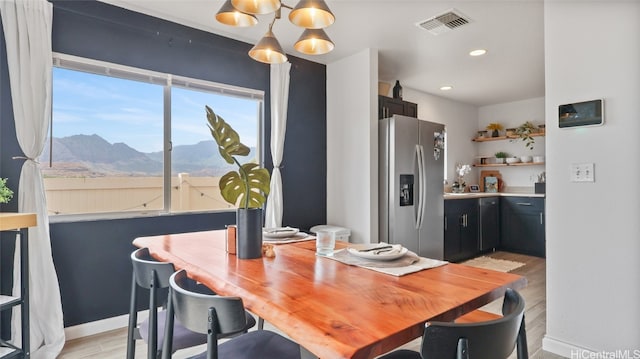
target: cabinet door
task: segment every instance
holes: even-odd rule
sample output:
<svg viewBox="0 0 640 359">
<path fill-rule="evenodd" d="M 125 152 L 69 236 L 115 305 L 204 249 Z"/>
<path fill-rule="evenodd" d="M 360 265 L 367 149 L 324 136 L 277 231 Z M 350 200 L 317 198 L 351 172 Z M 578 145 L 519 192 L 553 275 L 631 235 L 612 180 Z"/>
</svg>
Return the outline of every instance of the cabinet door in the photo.
<svg viewBox="0 0 640 359">
<path fill-rule="evenodd" d="M 445 219 L 444 250 L 444 260 L 453 261 L 461 251 L 460 244 L 462 216 L 457 206 L 455 206 L 453 202 L 457 202 L 459 200 L 445 200 Z"/>
<path fill-rule="evenodd" d="M 405 106 L 403 100 L 395 99 L 383 96 L 379 96 L 379 118 L 387 118 L 393 116 L 394 114 L 403 115 L 405 114 Z"/>
<path fill-rule="evenodd" d="M 445 201 L 445 232 L 444 255 L 445 260 L 454 261 L 460 261 L 472 257 L 478 253 L 478 223 L 479 215 L 477 199 L 461 199 L 459 200 L 449 200 Z"/>
<path fill-rule="evenodd" d="M 480 251 L 487 251 L 498 247 L 499 243 L 500 231 L 499 221 L 500 213 L 500 202 L 498 197 L 493 197 L 489 198 L 480 198 L 480 220 L 479 243 L 479 247 Z"/>
<path fill-rule="evenodd" d="M 379 103 L 379 119 L 386 118 L 390 117 L 396 114 L 411 117 L 417 118 L 417 104 L 401 100 L 379 95 L 378 97 Z"/>
<path fill-rule="evenodd" d="M 405 102 L 405 115 L 411 117 L 417 118 L 418 117 L 417 108 L 417 104 L 409 102 Z"/>
<path fill-rule="evenodd" d="M 479 250 L 478 242 L 479 234 L 479 218 L 478 199 L 471 199 L 469 200 L 465 200 L 464 210 L 463 225 L 461 228 L 461 251 L 459 255 L 460 260 L 471 258 L 477 254 Z"/>
<path fill-rule="evenodd" d="M 545 257 L 544 198 L 514 197 L 503 197 L 501 205 L 501 247 L 507 250 L 527 254 L 543 257 Z"/>
</svg>

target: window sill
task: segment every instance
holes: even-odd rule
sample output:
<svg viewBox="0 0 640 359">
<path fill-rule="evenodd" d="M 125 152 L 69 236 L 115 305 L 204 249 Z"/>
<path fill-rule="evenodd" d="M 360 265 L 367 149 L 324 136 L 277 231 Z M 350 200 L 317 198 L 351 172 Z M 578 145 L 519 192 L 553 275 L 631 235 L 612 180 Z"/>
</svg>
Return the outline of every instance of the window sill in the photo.
<svg viewBox="0 0 640 359">
<path fill-rule="evenodd" d="M 230 209 L 203 211 L 172 212 L 160 211 L 139 211 L 135 212 L 113 213 L 78 214 L 62 215 L 49 216 L 49 224 L 97 221 L 112 220 L 127 219 L 146 218 L 166 216 L 194 215 L 201 214 L 210 214 L 230 212 L 235 212 L 235 208 Z"/>
</svg>

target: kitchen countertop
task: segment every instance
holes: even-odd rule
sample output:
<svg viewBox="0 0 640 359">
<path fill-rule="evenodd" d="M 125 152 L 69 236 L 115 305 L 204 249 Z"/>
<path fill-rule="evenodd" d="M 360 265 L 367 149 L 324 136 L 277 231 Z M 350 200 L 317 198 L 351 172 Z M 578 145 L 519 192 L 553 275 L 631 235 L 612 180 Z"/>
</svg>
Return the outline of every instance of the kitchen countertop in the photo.
<svg viewBox="0 0 640 359">
<path fill-rule="evenodd" d="M 507 188 L 501 192 L 495 193 L 488 193 L 484 192 L 472 193 L 464 192 L 466 193 L 444 193 L 444 200 L 457 199 L 481 198 L 484 197 L 502 197 L 506 196 L 529 197 L 537 197 L 544 198 L 546 194 L 542 193 L 534 193 L 534 188 L 525 187 Z"/>
</svg>

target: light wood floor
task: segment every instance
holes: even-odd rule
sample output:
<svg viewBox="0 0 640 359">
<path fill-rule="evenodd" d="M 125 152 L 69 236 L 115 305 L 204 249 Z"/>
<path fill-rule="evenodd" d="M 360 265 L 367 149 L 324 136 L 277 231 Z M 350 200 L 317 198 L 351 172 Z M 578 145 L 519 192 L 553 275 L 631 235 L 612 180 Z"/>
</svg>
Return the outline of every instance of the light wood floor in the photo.
<svg viewBox="0 0 640 359">
<path fill-rule="evenodd" d="M 546 331 L 546 261 L 541 258 L 512 253 L 502 252 L 495 252 L 487 255 L 492 258 L 508 260 L 525 263 L 524 266 L 514 270 L 511 273 L 522 275 L 527 278 L 528 282 L 527 286 L 519 291 L 525 300 L 525 322 L 527 334 L 528 348 L 529 357 L 532 359 L 559 359 L 563 357 L 542 351 L 542 339 Z M 498 300 L 480 309 L 499 314 L 501 313 L 502 300 Z M 419 351 L 420 343 L 419 339 L 406 344 L 403 348 Z M 509 359 L 515 359 L 516 356 L 514 352 Z"/>
<path fill-rule="evenodd" d="M 546 273 L 545 260 L 540 258 L 504 252 L 496 252 L 488 255 L 495 258 L 522 262 L 526 265 L 511 272 L 525 276 L 528 280 L 528 286 L 520 291 L 526 302 L 526 310 L 525 314 L 529 355 L 531 359 L 558 359 L 563 357 L 542 351 L 542 341 L 546 328 Z M 99 358 L 104 359 L 121 359 L 126 357 L 126 328 L 69 341 L 65 345 L 59 358 L 64 359 Z M 187 358 L 205 350 L 204 346 L 178 351 L 173 357 L 177 359 Z M 502 300 L 500 300 L 483 307 L 482 309 L 500 314 Z M 146 358 L 146 348 L 142 341 L 137 341 L 136 352 L 136 358 Z M 415 350 L 419 348 L 420 342 L 419 338 L 402 347 Z M 266 322 L 265 329 L 277 331 Z"/>
</svg>

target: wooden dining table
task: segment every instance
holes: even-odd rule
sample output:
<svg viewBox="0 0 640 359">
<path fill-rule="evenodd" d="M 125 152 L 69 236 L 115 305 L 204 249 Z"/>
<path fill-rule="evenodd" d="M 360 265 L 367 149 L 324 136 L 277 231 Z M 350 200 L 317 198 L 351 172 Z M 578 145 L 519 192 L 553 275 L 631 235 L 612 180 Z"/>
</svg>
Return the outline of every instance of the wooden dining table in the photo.
<svg viewBox="0 0 640 359">
<path fill-rule="evenodd" d="M 507 288 L 520 289 L 526 285 L 526 279 L 518 275 L 471 267 L 452 263 L 398 277 L 343 263 L 315 254 L 315 240 L 275 245 L 275 258 L 241 259 L 225 251 L 225 230 L 199 232 L 143 237 L 136 238 L 132 243 L 138 247 L 147 247 L 154 258 L 160 261 L 172 262 L 177 269 L 185 269 L 189 277 L 202 283 L 221 295 L 241 297 L 247 309 L 270 323 L 316 356 L 325 359 L 348 358 L 371 358 L 389 351 L 422 335 L 425 321 L 449 321 L 502 297 Z M 349 243 L 337 242 L 337 249 L 347 247 Z"/>
</svg>

